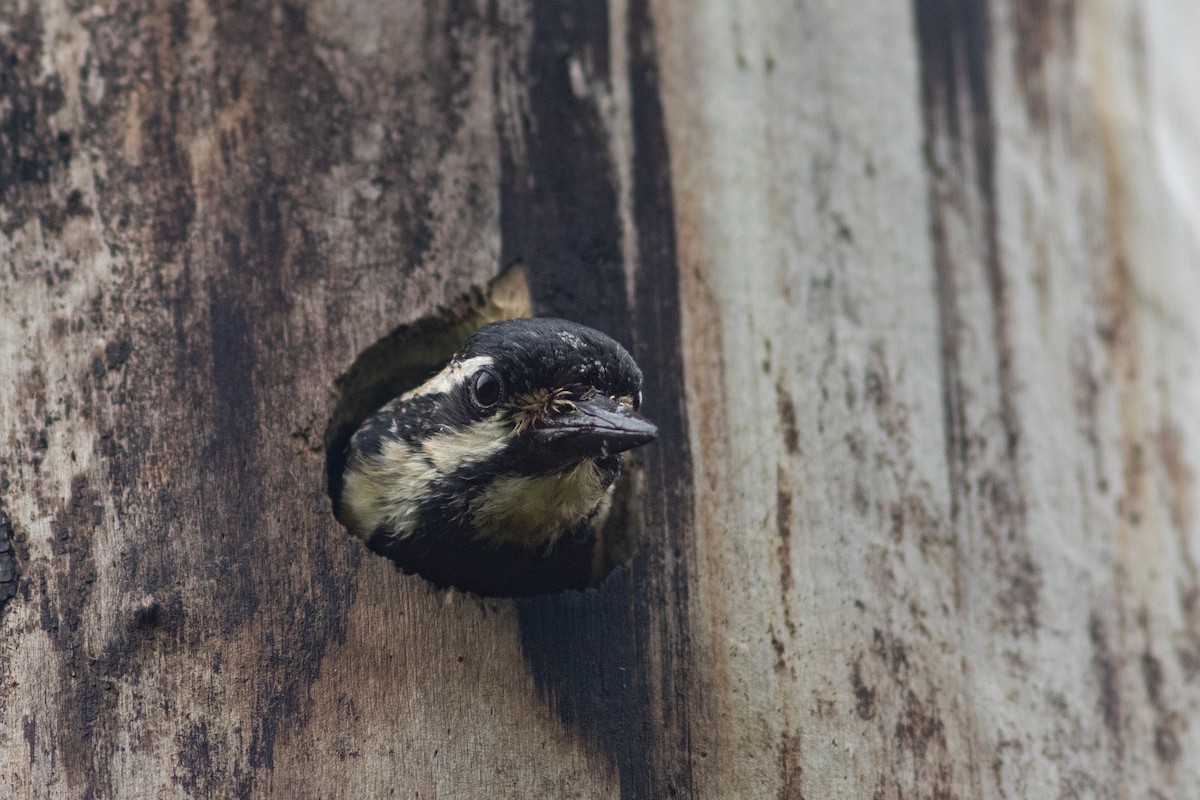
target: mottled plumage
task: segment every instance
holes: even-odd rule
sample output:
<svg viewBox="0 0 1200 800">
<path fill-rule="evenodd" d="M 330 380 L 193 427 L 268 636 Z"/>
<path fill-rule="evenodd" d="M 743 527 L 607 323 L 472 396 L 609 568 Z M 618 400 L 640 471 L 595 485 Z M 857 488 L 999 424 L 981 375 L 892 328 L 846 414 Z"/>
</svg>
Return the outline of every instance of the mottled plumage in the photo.
<svg viewBox="0 0 1200 800">
<path fill-rule="evenodd" d="M 587 585 L 592 574 L 595 538 L 592 521 L 602 510 L 621 467 L 621 452 L 653 440 L 656 428 L 639 415 L 641 372 L 624 348 L 602 332 L 559 319 L 523 319 L 493 323 L 477 331 L 437 376 L 385 405 L 361 426 L 350 441 L 338 518 L 373 549 L 435 582 L 485 594 L 525 595 Z"/>
</svg>

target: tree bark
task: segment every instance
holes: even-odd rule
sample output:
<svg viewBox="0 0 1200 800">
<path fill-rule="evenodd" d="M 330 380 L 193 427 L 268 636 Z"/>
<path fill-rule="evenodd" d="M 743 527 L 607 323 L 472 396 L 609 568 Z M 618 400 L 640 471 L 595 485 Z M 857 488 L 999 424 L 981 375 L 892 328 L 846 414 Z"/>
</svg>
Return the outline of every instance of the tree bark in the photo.
<svg viewBox="0 0 1200 800">
<path fill-rule="evenodd" d="M 1193 90 L 1200 12 L 1187 3 L 920 0 L 856 5 L 615 0 L 596 2 L 128 2 L 115 7 L 51 1 L 0 6 L 0 796 L 11 797 L 1190 797 L 1200 783 L 1200 522 L 1193 509 L 1200 455 L 1200 271 L 1200 105 Z M 533 309 L 599 327 L 629 345 L 646 373 L 645 409 L 661 436 L 643 455 L 631 524 L 640 553 L 596 590 L 517 601 L 439 591 L 368 552 L 333 520 L 326 491 L 324 437 L 355 360 L 446 311 L 479 302 L 491 279 L 522 263 Z"/>
</svg>

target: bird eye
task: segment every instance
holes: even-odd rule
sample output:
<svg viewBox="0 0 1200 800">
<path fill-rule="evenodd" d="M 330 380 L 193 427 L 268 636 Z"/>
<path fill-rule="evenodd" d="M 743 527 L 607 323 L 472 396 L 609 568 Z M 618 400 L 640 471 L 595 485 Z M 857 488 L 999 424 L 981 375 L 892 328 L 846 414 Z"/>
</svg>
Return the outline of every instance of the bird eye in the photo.
<svg viewBox="0 0 1200 800">
<path fill-rule="evenodd" d="M 502 384 L 498 375 L 490 369 L 482 369 L 475 375 L 472 385 L 472 396 L 474 400 L 480 407 L 487 408 L 495 405 L 500 399 L 502 392 Z"/>
<path fill-rule="evenodd" d="M 632 406 L 634 410 L 639 410 L 642 403 L 642 393 L 640 389 L 634 398 Z"/>
</svg>

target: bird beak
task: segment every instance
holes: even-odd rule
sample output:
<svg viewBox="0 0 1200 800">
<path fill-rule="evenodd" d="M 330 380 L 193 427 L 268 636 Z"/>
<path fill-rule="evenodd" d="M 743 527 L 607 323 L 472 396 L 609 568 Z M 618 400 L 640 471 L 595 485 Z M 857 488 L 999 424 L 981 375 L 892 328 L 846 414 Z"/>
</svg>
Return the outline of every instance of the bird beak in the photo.
<svg viewBox="0 0 1200 800">
<path fill-rule="evenodd" d="M 657 427 L 629 407 L 603 395 L 597 395 L 584 401 L 576 401 L 572 410 L 542 420 L 529 434 L 537 443 L 561 453 L 589 457 L 609 455 L 626 451 L 653 441 L 657 436 Z"/>
</svg>

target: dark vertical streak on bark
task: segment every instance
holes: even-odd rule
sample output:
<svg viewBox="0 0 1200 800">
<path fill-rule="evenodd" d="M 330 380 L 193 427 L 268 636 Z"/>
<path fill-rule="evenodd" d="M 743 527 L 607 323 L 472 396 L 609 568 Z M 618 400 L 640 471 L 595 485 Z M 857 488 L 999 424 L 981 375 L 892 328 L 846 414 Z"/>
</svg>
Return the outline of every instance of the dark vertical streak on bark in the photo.
<svg viewBox="0 0 1200 800">
<path fill-rule="evenodd" d="M 294 281 L 313 254 L 289 248 L 287 233 L 304 225 L 294 216 L 289 197 L 304 195 L 304 181 L 308 174 L 326 169 L 344 153 L 344 132 L 331 127 L 345 114 L 345 104 L 319 58 L 314 57 L 304 10 L 285 3 L 279 10 L 278 26 L 254 11 L 228 10 L 216 28 L 224 52 L 230 55 L 229 71 L 264 69 L 269 77 L 251 100 L 263 111 L 228 145 L 231 158 L 227 178 L 215 188 L 225 209 L 220 242 L 209 252 L 208 309 L 212 392 L 207 460 L 210 467 L 200 479 L 204 510 L 220 520 L 219 535 L 209 542 L 209 559 L 194 568 L 210 577 L 217 595 L 209 599 L 223 630 L 262 629 L 261 677 L 246 746 L 247 765 L 254 771 L 273 768 L 275 744 L 281 730 L 299 722 L 305 687 L 316 679 L 326 644 L 341 637 L 350 588 L 331 573 L 328 554 L 315 547 L 303 553 L 304 572 L 315 577 L 311 590 L 282 596 L 271 588 L 270 573 L 261 565 L 275 563 L 291 548 L 268 537 L 272 517 L 279 521 L 274 470 L 281 457 L 277 413 L 286 405 L 291 362 L 270 349 L 279 340 L 294 297 Z M 215 778 L 195 748 L 183 748 L 196 781 Z M 300 625 L 295 622 L 305 611 L 313 615 Z M 311 162 L 288 165 L 289 158 Z"/>
<path fill-rule="evenodd" d="M 943 418 L 951 507 L 951 520 L 956 529 L 962 516 L 964 469 L 968 457 L 964 418 L 962 377 L 957 344 L 961 322 L 956 302 L 955 264 L 949 251 L 946 222 L 941 211 L 943 174 L 935 148 L 943 136 L 953 149 L 956 157 L 960 134 L 959 120 L 954 106 L 958 88 L 955 49 L 955 3 L 938 0 L 915 0 L 917 33 L 921 60 L 922 98 L 924 115 L 926 160 L 931 168 L 930 204 L 931 208 L 931 237 L 933 241 L 942 379 Z M 960 606 L 962 588 L 956 580 L 957 600 Z"/>
<path fill-rule="evenodd" d="M 634 591 L 629 570 L 621 568 L 596 590 L 561 594 L 518 601 L 522 649 L 537 687 L 564 725 L 597 746 L 619 771 L 623 796 L 628 796 L 627 788 L 643 786 L 655 748 L 646 714 L 650 709 L 636 702 L 636 687 L 644 682 L 644 664 L 639 660 L 638 633 L 630 617 L 629 598 Z"/>
<path fill-rule="evenodd" d="M 608 59 L 608 4 L 566 0 L 532 6 L 532 39 L 527 53 L 503 52 L 501 61 L 515 67 L 516 75 L 501 74 L 500 81 L 515 81 L 529 99 L 519 120 L 502 116 L 496 121 L 501 139 L 501 250 L 504 265 L 520 261 L 527 268 L 536 313 L 572 318 L 630 342 L 629 312 L 624 295 L 624 276 L 614 168 L 608 156 L 607 134 L 596 106 L 573 92 L 570 77 L 571 59 L 584 63 Z M 620 570 L 596 591 L 542 597 L 518 602 L 522 650 L 539 691 L 566 726 L 600 749 L 620 772 L 622 786 L 639 784 L 653 750 L 644 714 L 646 707 L 635 702 L 634 686 L 645 682 L 631 623 L 627 598 L 632 589 L 628 570 Z M 509 137 L 512 129 L 520 132 L 518 142 Z"/>
<path fill-rule="evenodd" d="M 670 796 L 692 796 L 693 788 L 691 772 L 693 715 L 703 711 L 690 669 L 693 660 L 688 621 L 691 550 L 690 534 L 694 526 L 693 472 L 689 445 L 681 335 L 681 307 L 670 165 L 652 18 L 647 0 L 631 0 L 629 7 L 629 67 L 633 130 L 633 215 L 638 235 L 638 269 L 636 275 L 636 354 L 646 373 L 646 407 L 659 423 L 662 446 L 648 452 L 646 532 L 658 536 L 664 552 L 648 554 L 641 562 L 661 571 L 658 577 L 641 583 L 646 611 L 656 610 L 657 636 L 662 644 L 661 693 L 663 750 L 656 795 L 666 788 Z"/>
<path fill-rule="evenodd" d="M 598 83 L 607 75 L 607 67 L 589 72 L 587 65 L 607 62 L 609 48 L 607 3 L 562 0 L 532 5 L 533 38 L 523 77 L 530 118 L 507 122 L 521 128 L 525 152 L 515 152 L 515 143 L 508 140 L 506 124 L 499 125 L 503 146 L 501 202 L 502 260 L 505 265 L 520 261 L 528 266 L 532 292 L 539 313 L 567 317 L 603 330 L 619 340 L 629 341 L 630 321 L 624 289 L 624 274 L 615 172 L 609 156 L 608 135 L 595 100 L 587 95 L 580 97 L 571 89 L 570 66 L 573 59 L 582 65 L 587 78 Z"/>
<path fill-rule="evenodd" d="M 1116 748 L 1116 756 L 1119 763 L 1123 758 L 1122 716 L 1120 686 L 1119 663 L 1112 649 L 1103 619 L 1093 611 L 1089 618 L 1089 636 L 1092 646 L 1092 664 L 1099 694 L 1098 703 L 1104 723 Z"/>
<path fill-rule="evenodd" d="M 103 508 L 86 476 L 78 473 L 72 480 L 69 499 L 56 515 L 52 527 L 54 556 L 66 564 L 66 569 L 53 576 L 54 586 L 43 594 L 41 625 L 64 656 L 57 679 L 63 695 L 58 708 L 58 730 L 76 733 L 92 746 L 65 748 L 62 752 L 64 767 L 71 774 L 84 777 L 84 783 L 99 794 L 112 790 L 111 777 L 105 768 L 113 743 L 97 733 L 107 730 L 105 717 L 113 711 L 113 699 L 105 690 L 113 665 L 89 663 L 84 635 L 84 616 L 93 598 L 96 570 L 89 533 L 102 522 L 96 511 Z"/>
<path fill-rule="evenodd" d="M 998 352 L 999 399 L 1005 434 L 1004 450 L 1010 466 L 1012 481 L 1020 485 L 1015 463 L 1020 433 L 1018 417 L 1013 404 L 1014 383 L 1012 365 L 1013 349 L 1010 328 L 1010 306 L 1007 283 L 999 252 L 995 175 L 995 135 L 988 74 L 989 30 L 987 4 L 982 2 L 960 4 L 963 15 L 962 55 L 968 75 L 970 108 L 974 121 L 972 128 L 972 141 L 977 190 L 982 201 L 985 244 L 984 262 L 993 317 L 994 336 Z"/>
<path fill-rule="evenodd" d="M 16 595 L 20 575 L 19 568 L 13 543 L 13 533 L 10 520 L 3 508 L 3 498 L 0 496 L 0 618 L 6 609 L 9 600 Z M 0 471 L 0 486 L 7 482 Z"/>
<path fill-rule="evenodd" d="M 521 81 L 528 98 L 526 119 L 498 118 L 502 147 L 502 256 L 505 264 L 520 260 L 528 269 L 536 311 L 582 321 L 630 343 L 646 375 L 646 410 L 660 427 L 661 441 L 647 455 L 647 548 L 668 550 L 639 556 L 631 569 L 619 569 L 599 590 L 520 601 L 519 608 L 523 650 L 537 686 L 565 724 L 599 748 L 619 770 L 622 798 L 689 795 L 687 706 L 685 666 L 689 658 L 686 621 L 687 573 L 678 538 L 688 527 L 690 472 L 683 404 L 673 226 L 662 115 L 646 8 L 637 4 L 629 26 L 640 33 L 631 64 L 635 150 L 634 214 L 639 240 L 639 301 L 631 309 L 626 293 L 615 164 L 611 162 L 608 132 L 595 98 L 571 85 L 571 61 L 597 91 L 610 92 L 608 4 L 568 1 L 534 5 L 532 41 Z M 653 673 L 651 655 L 662 642 L 661 673 Z M 520 130 L 520 144 L 507 132 Z"/>
<path fill-rule="evenodd" d="M 926 157 L 931 173 L 930 203 L 942 365 L 943 402 L 952 520 L 961 532 L 966 505 L 970 503 L 1009 586 L 1000 597 L 1000 616 L 1015 633 L 1036 629 L 1040 577 L 1024 535 L 1026 508 L 1019 463 L 1020 427 L 1016 406 L 1009 290 L 999 250 L 995 176 L 995 137 L 988 68 L 989 30 L 987 3 L 944 0 L 915 0 L 915 13 L 921 68 Z M 1002 442 L 999 463 L 990 466 L 982 450 L 971 446 L 976 440 L 987 446 L 987 431 L 967 420 L 959 337 L 964 324 L 958 305 L 961 271 L 971 267 L 973 258 L 961 263 L 964 253 L 954 250 L 949 226 L 956 220 L 979 229 L 975 232 L 992 318 Z M 974 202 L 963 202 L 974 177 Z M 978 208 L 978 218 L 967 217 L 963 209 Z"/>
<path fill-rule="evenodd" d="M 125 274 L 107 301 L 120 311 L 104 318 L 104 297 L 85 321 L 108 345 L 80 381 L 87 414 L 113 426 L 100 432 L 90 468 L 74 477 L 70 499 L 45 498 L 55 515 L 55 564 L 39 586 L 40 620 L 61 657 L 59 714 L 31 720 L 26 738 L 46 742 L 70 786 L 87 786 L 95 796 L 115 795 L 111 732 L 128 725 L 133 749 L 145 731 L 119 707 L 120 685 L 156 687 L 162 663 L 180 652 L 218 673 L 230 648 L 199 641 L 207 633 L 261 637 L 255 692 L 247 697 L 230 688 L 228 703 L 244 703 L 246 737 L 232 741 L 210 727 L 180 747 L 177 765 L 186 786 L 219 786 L 229 796 L 248 796 L 254 781 L 245 768 L 272 766 L 276 736 L 298 719 L 306 688 L 317 676 L 326 646 L 343 638 L 355 558 L 344 559 L 335 540 L 312 536 L 302 487 L 282 486 L 287 470 L 296 466 L 285 430 L 303 368 L 273 348 L 283 339 L 292 304 L 303 291 L 294 278 L 306 265 L 323 274 L 332 267 L 287 241 L 305 222 L 294 214 L 293 198 L 310 193 L 305 181 L 345 156 L 344 103 L 313 49 L 302 10 L 284 6 L 281 26 L 263 9 L 215 8 L 214 73 L 179 56 L 189 36 L 186 3 L 153 12 L 107 16 L 95 26 L 120 26 L 120 36 L 94 35 L 89 59 L 111 87 L 85 122 L 108 153 L 101 185 L 96 211 L 113 254 L 142 253 L 149 274 Z M 271 76 L 247 93 L 250 109 L 222 147 L 225 159 L 203 167 L 211 182 L 194 185 L 186 142 L 222 107 L 224 88 L 244 71 Z M 9 143 L 20 156 L 36 140 L 45 151 L 33 163 L 56 167 L 49 173 L 16 163 L 25 180 L 7 185 L 16 210 L 55 185 L 80 133 L 32 137 L 0 129 L 0 159 Z M 160 708 L 167 719 L 187 708 L 226 713 L 186 678 Z M 129 127 L 141 132 L 138 158 L 111 157 Z M 119 526 L 125 538 L 117 552 L 95 554 L 105 529 Z M 281 565 L 306 583 L 279 592 Z M 116 600 L 97 596 L 98 562 Z M 83 215 L 77 190 L 63 213 Z M 53 110 L 41 100 L 37 112 L 44 126 Z M 154 80 L 130 83 L 126 75 L 144 73 Z M 197 221 L 197 197 L 210 212 Z M 107 616 L 96 635 L 97 607 Z M 107 501 L 116 509 L 111 519 L 102 515 Z"/>
<path fill-rule="evenodd" d="M 48 185 L 61 167 L 70 160 L 73 148 L 71 136 L 66 132 L 56 133 L 50 129 L 49 119 L 63 104 L 63 91 L 56 75 L 42 76 L 40 66 L 43 54 L 42 23 L 36 3 L 23 13 L 6 14 L 4 20 L 8 29 L 0 41 L 0 232 L 8 233 L 18 228 L 29 216 L 40 215 L 47 228 L 55 230 L 57 214 L 47 214 Z"/>
</svg>

